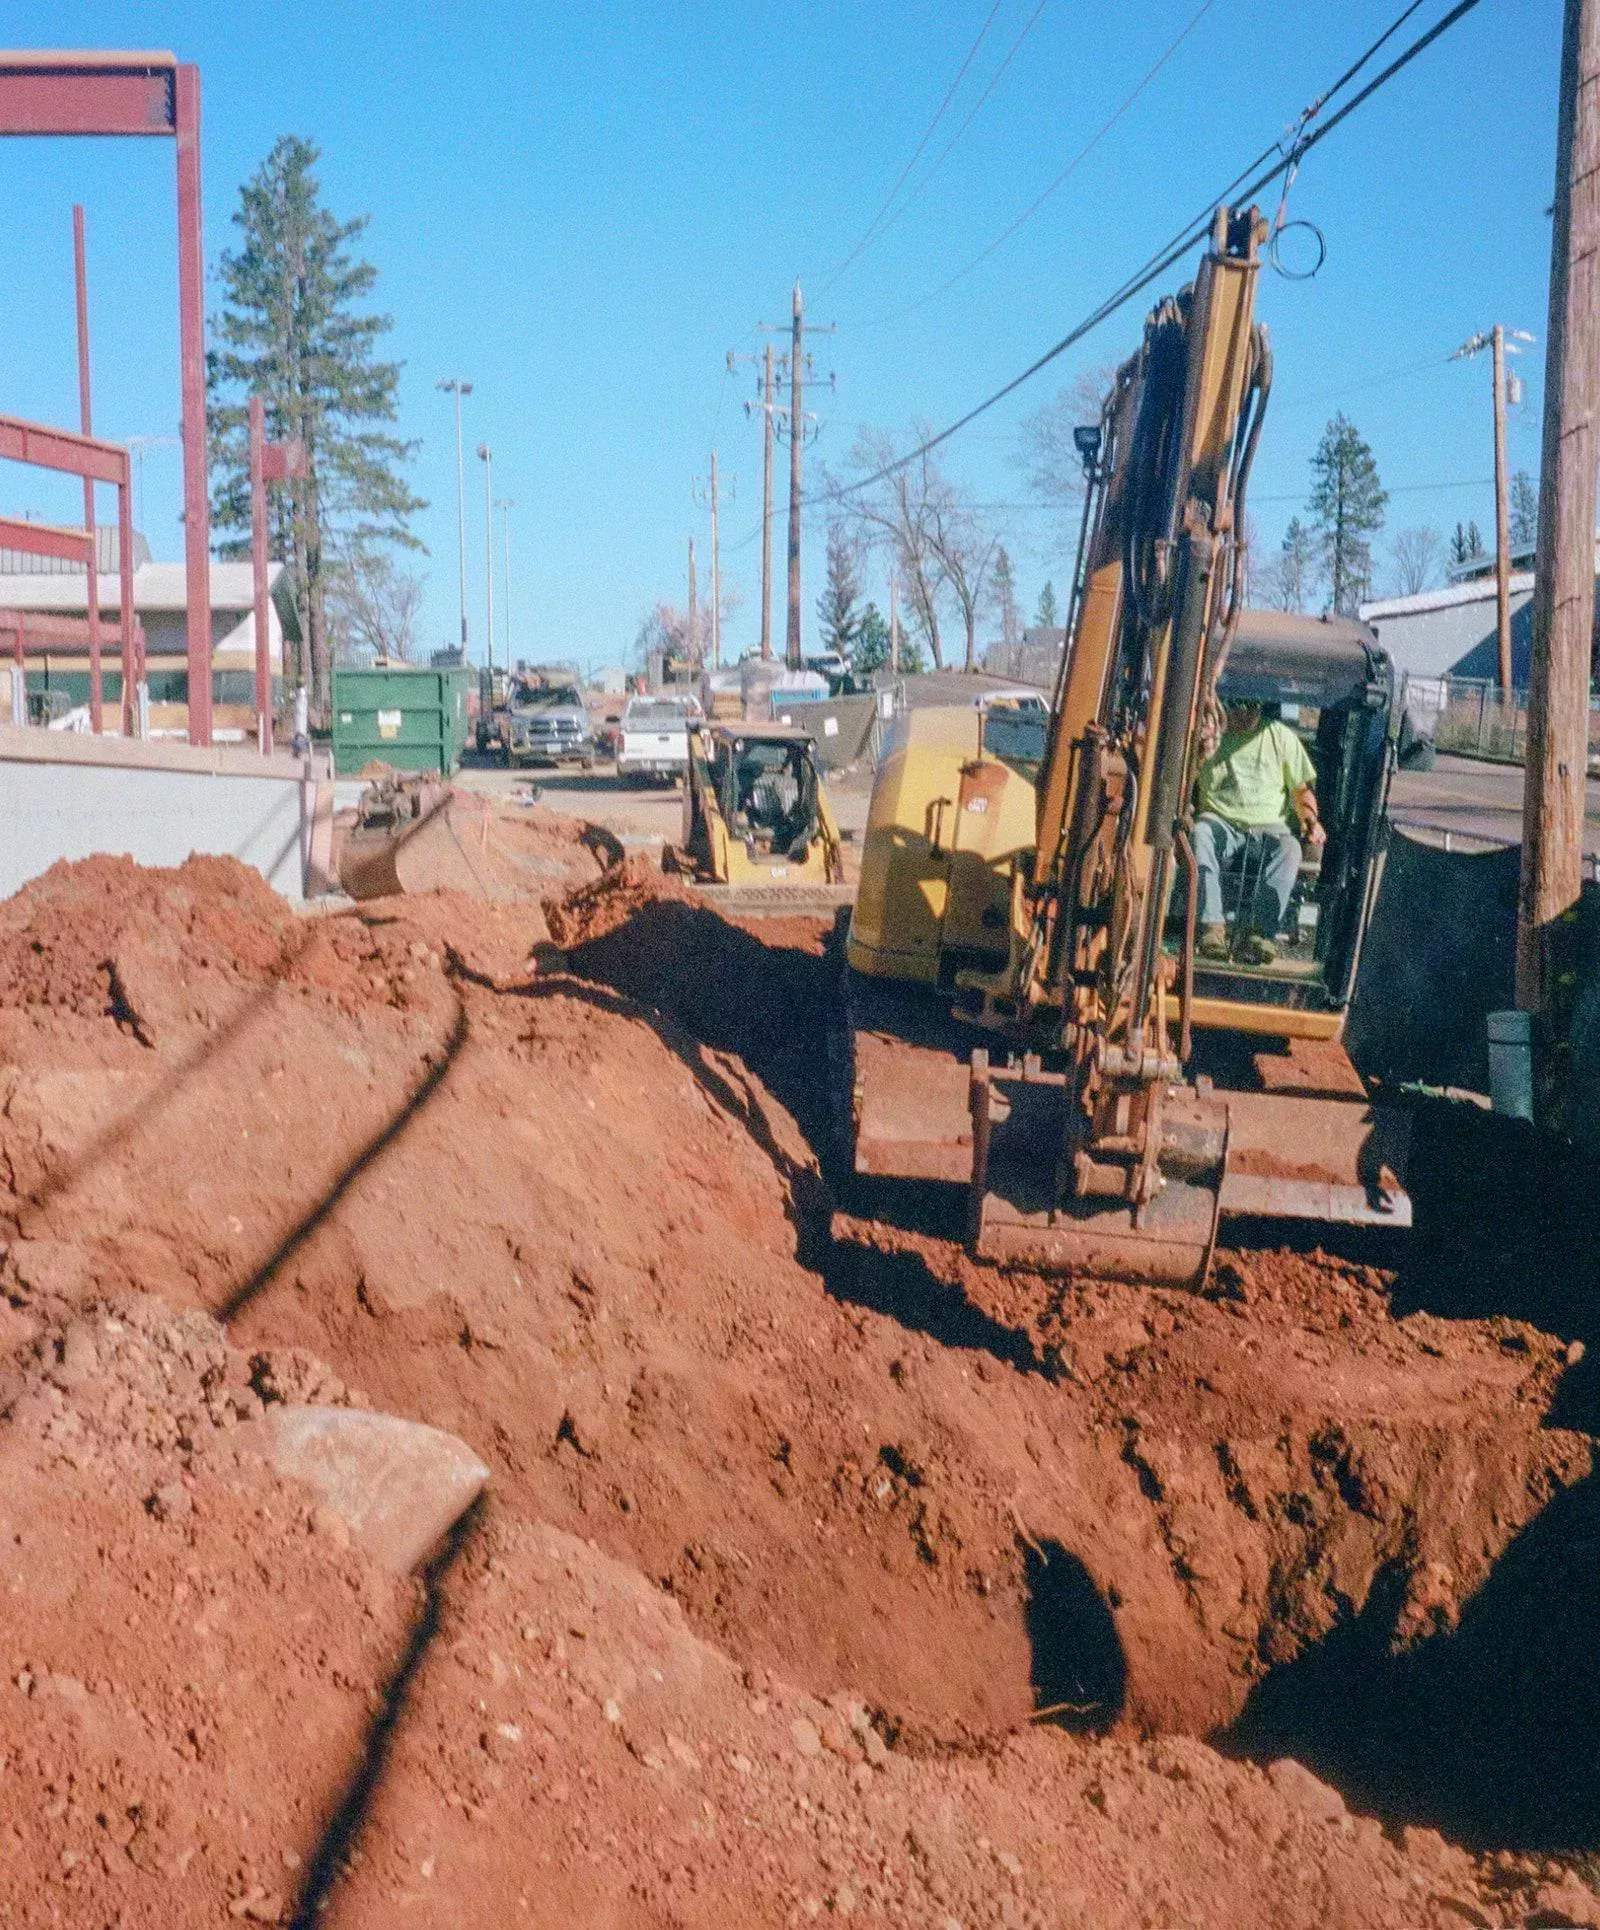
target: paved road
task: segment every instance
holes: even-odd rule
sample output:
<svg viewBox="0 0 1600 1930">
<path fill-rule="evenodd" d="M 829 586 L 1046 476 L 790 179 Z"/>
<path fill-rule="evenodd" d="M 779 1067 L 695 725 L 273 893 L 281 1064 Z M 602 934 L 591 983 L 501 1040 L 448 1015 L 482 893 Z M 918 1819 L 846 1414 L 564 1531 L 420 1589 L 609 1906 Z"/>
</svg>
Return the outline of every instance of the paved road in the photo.
<svg viewBox="0 0 1600 1930">
<path fill-rule="evenodd" d="M 1448 835 L 1467 849 L 1521 841 L 1522 768 L 1442 755 L 1431 773 L 1396 772 L 1391 792 L 1390 817 L 1396 825 L 1428 835 Z M 620 781 L 608 765 L 591 773 L 520 770 L 511 772 L 470 755 L 457 780 L 466 788 L 501 795 L 532 783 L 551 807 L 601 824 L 631 846 L 653 851 L 682 837 L 682 799 L 679 790 Z M 841 827 L 860 836 L 865 826 L 871 774 L 855 773 L 845 780 L 829 780 L 829 794 Z M 1585 852 L 1600 854 L 1600 781 L 1589 786 Z"/>
<path fill-rule="evenodd" d="M 590 773 L 524 769 L 509 771 L 470 752 L 456 780 L 464 789 L 504 796 L 532 784 L 550 808 L 589 820 L 613 832 L 626 846 L 658 851 L 664 843 L 681 841 L 683 803 L 680 789 L 620 781 L 607 763 Z M 829 780 L 827 789 L 840 828 L 859 835 L 865 826 L 871 775 L 856 773 L 843 780 Z"/>
<path fill-rule="evenodd" d="M 1396 772 L 1391 790 L 1390 817 L 1397 826 L 1453 834 L 1466 849 L 1521 842 L 1523 768 L 1441 755 L 1431 773 Z M 1600 848 L 1600 782 L 1589 782 L 1584 850 L 1592 857 Z"/>
</svg>

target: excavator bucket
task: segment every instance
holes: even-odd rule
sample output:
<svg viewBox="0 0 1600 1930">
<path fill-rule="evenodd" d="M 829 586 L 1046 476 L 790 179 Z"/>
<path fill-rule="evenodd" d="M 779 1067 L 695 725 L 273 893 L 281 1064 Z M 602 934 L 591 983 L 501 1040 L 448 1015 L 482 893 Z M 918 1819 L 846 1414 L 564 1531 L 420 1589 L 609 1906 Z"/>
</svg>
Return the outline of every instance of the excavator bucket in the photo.
<svg viewBox="0 0 1600 1930">
<path fill-rule="evenodd" d="M 1170 1088 L 1164 1099 L 1160 1188 L 1146 1204 L 1069 1196 L 1059 1182 L 1061 1151 L 1065 1137 L 1065 1076 L 1026 1069 L 1016 1074 L 991 1074 L 984 1054 L 976 1053 L 969 1082 L 973 1135 L 971 1243 L 977 1256 L 1032 1271 L 1181 1287 L 1202 1285 L 1209 1271 L 1219 1226 L 1221 1184 L 1228 1153 L 1227 1107 L 1186 1087 Z"/>
<path fill-rule="evenodd" d="M 487 853 L 485 806 L 477 800 L 463 800 L 437 779 L 391 775 L 376 779 L 362 795 L 355 825 L 344 835 L 338 865 L 341 887 L 356 900 L 445 889 L 493 900 L 509 894 L 496 878 Z"/>
</svg>

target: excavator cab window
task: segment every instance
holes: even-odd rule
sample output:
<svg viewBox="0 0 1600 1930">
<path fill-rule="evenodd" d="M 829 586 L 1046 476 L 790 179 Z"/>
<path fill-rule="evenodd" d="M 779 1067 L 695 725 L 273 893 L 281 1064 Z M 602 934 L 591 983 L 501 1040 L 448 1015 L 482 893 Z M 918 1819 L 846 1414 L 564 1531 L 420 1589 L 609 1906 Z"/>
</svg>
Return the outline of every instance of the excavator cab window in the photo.
<svg viewBox="0 0 1600 1930">
<path fill-rule="evenodd" d="M 1343 1002 L 1361 913 L 1361 896 L 1385 756 L 1381 727 L 1368 704 L 1354 698 L 1326 705 L 1263 698 L 1263 713 L 1289 726 L 1305 744 L 1315 769 L 1314 787 L 1327 840 L 1320 848 L 1295 840 L 1298 863 L 1274 929 L 1263 929 L 1279 899 L 1265 873 L 1272 864 L 1287 862 L 1282 840 L 1263 835 L 1244 839 L 1221 866 L 1220 879 L 1228 948 L 1226 957 L 1197 955 L 1196 986 L 1203 995 L 1322 1009 Z M 1167 954 L 1177 958 L 1183 943 L 1186 900 L 1181 886 L 1175 894 L 1164 938 Z M 1254 933 L 1267 940 L 1273 955 L 1265 959 L 1249 941 Z"/>
</svg>

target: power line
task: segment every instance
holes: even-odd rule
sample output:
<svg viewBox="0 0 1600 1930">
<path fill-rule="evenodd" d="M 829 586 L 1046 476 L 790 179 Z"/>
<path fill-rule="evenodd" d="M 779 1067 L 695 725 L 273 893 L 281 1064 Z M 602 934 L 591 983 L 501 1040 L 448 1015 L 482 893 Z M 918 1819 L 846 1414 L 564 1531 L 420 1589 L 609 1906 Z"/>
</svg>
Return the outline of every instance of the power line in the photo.
<svg viewBox="0 0 1600 1930">
<path fill-rule="evenodd" d="M 865 489 L 935 449 L 1021 387 L 1149 285 L 1191 249 L 1206 234 L 1216 207 L 1223 205 L 1243 180 L 1276 147 L 1265 150 L 1215 197 L 1201 217 L 1185 226 L 1173 242 L 1151 259 L 1091 313 L 1023 371 L 940 432 L 869 475 L 828 493 L 826 500 L 837 501 Z M 1281 158 L 1242 189 L 1240 199 L 1248 201 L 1277 178 L 1298 167 L 1303 157 L 1449 29 L 1479 4 L 1481 0 L 1458 0 L 1453 7 L 1318 128 L 1305 133 L 1306 120 L 1348 82 L 1395 31 L 1395 23 L 1301 117 L 1293 144 Z M 1412 0 L 1400 17 L 1403 22 L 1421 2 Z"/>
<path fill-rule="evenodd" d="M 1038 0 L 1037 4 L 971 110 L 930 166 L 924 172 L 909 193 L 885 223 L 879 234 L 886 233 L 921 195 L 964 134 L 998 84 L 1045 9 L 1049 0 Z"/>
<path fill-rule="evenodd" d="M 1000 234 L 945 282 L 889 316 L 879 317 L 858 326 L 871 327 L 889 325 L 911 315 L 942 296 L 984 262 L 1029 221 L 1093 151 L 1147 89 L 1217 1 L 1203 0 L 1201 6 L 1125 99 L 1039 195 Z"/>
<path fill-rule="evenodd" d="M 1391 495 L 1438 491 L 1491 486 L 1493 478 L 1448 480 L 1386 486 L 1386 494 Z M 1264 494 L 1251 491 L 1251 503 L 1305 502 L 1309 492 L 1302 490 L 1284 493 Z"/>
<path fill-rule="evenodd" d="M 1344 383 L 1303 396 L 1275 401 L 1275 408 L 1279 412 L 1317 405 L 1393 383 L 1416 375 L 1443 370 L 1449 365 L 1450 357 L 1435 355 L 1388 370 L 1359 381 Z"/>
<path fill-rule="evenodd" d="M 972 63 L 1000 8 L 1003 0 L 993 0 L 990 10 L 938 108 L 919 141 L 915 150 L 874 217 L 849 254 L 818 291 L 818 298 L 825 296 L 867 247 L 924 151 Z"/>
</svg>

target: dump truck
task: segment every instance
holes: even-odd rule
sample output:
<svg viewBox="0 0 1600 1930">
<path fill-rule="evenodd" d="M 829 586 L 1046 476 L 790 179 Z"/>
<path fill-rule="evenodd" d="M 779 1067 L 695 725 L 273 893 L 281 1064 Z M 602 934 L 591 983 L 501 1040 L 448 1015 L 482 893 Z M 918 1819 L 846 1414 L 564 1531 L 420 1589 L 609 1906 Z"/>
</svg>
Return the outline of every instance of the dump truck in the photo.
<svg viewBox="0 0 1600 1930">
<path fill-rule="evenodd" d="M 714 721 L 697 723 L 690 733 L 681 845 L 667 854 L 670 867 L 689 876 L 725 907 L 748 910 L 830 911 L 849 902 L 840 834 L 819 772 L 813 736 L 800 726 Z"/>
<path fill-rule="evenodd" d="M 1060 678 L 1029 742 L 1025 718 L 970 708 L 911 711 L 900 719 L 876 775 L 849 933 L 836 1065 L 840 1127 L 854 1174 L 964 1186 L 970 1242 L 979 1255 L 1025 1268 L 1186 1285 L 1204 1281 L 1224 1214 L 1405 1227 L 1408 1114 L 1372 1102 L 1341 1044 L 1377 875 L 1392 751 L 1393 673 L 1373 631 L 1350 618 L 1324 621 L 1245 609 L 1245 498 L 1272 382 L 1270 342 L 1252 313 L 1265 225 L 1255 209 L 1220 209 L 1194 282 L 1150 313 L 1140 349 L 1118 370 L 1100 420 L 1077 431 L 1088 490 Z M 1305 757 L 1320 817 L 1303 849 L 1286 847 L 1287 827 L 1240 842 L 1236 864 L 1216 869 L 1217 834 L 1197 810 L 1197 783 L 1217 747 L 1227 702 L 1260 706 L 1285 757 Z M 1293 870 L 1293 888 L 1263 916 L 1263 862 Z M 1201 926 L 1201 891 L 1221 889 L 1222 906 Z"/>
</svg>

